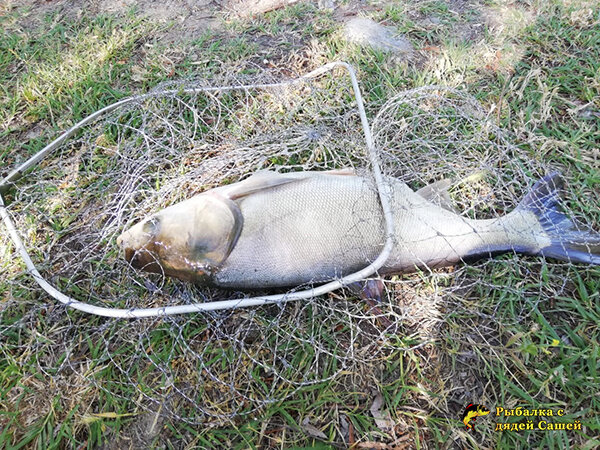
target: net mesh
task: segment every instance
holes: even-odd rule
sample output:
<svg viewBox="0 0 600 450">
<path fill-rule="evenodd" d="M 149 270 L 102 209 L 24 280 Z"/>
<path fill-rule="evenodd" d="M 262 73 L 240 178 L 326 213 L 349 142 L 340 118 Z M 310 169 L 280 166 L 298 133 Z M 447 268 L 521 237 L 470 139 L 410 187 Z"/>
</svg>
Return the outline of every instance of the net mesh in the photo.
<svg viewBox="0 0 600 450">
<path fill-rule="evenodd" d="M 289 398 L 302 387 L 336 381 L 339 390 L 359 390 L 394 378 L 398 373 L 383 371 L 382 366 L 410 350 L 429 374 L 446 363 L 433 342 L 453 335 L 446 325 L 447 316 L 471 329 L 477 323 L 478 339 L 493 348 L 495 329 L 487 324 L 523 320 L 534 311 L 538 303 L 572 291 L 572 272 L 590 270 L 568 263 L 511 255 L 450 268 L 386 277 L 382 303 L 365 302 L 347 288 L 310 300 L 245 309 L 130 321 L 89 317 L 50 302 L 15 263 L 7 273 L 10 293 L 0 305 L 5 352 L 14 356 L 20 349 L 38 352 L 38 370 L 53 381 L 46 389 L 70 393 L 63 398 L 74 404 L 99 405 L 106 396 L 191 423 L 220 422 L 255 412 L 266 405 Z M 340 71 L 310 81 L 273 87 L 164 94 L 167 90 L 192 87 L 191 83 L 158 87 L 153 97 L 117 110 L 81 131 L 25 178 L 11 194 L 9 209 L 26 246 L 42 275 L 63 293 L 84 302 L 115 308 L 151 307 L 240 298 L 255 294 L 205 287 L 131 269 L 115 244 L 116 236 L 149 214 L 206 190 L 241 179 L 263 168 L 283 172 L 354 167 L 360 175 L 369 173 L 362 128 L 350 82 Z M 385 175 L 398 178 L 415 190 L 445 177 L 453 180 L 450 190 L 454 208 L 463 216 L 477 219 L 497 217 L 512 210 L 536 180 L 550 171 L 535 149 L 516 148 L 509 133 L 497 127 L 475 99 L 460 91 L 433 86 L 398 93 L 377 111 L 371 111 L 373 134 Z M 266 83 L 282 79 L 285 74 L 262 74 L 251 77 L 230 76 L 213 85 Z M 513 305 L 513 317 L 496 317 L 496 307 L 507 292 L 522 299 Z M 423 395 L 416 402 L 428 410 L 447 411 L 452 397 L 441 400 Z M 593 226 L 599 218 L 565 203 L 569 215 Z M 466 378 L 449 369 L 448 375 L 436 373 L 442 383 L 466 383 Z M 588 195 L 580 186 L 567 188 L 567 200 Z M 19 301 L 26 291 L 37 292 L 30 304 Z M 0 243 L 8 248 L 8 237 L 0 236 Z"/>
</svg>

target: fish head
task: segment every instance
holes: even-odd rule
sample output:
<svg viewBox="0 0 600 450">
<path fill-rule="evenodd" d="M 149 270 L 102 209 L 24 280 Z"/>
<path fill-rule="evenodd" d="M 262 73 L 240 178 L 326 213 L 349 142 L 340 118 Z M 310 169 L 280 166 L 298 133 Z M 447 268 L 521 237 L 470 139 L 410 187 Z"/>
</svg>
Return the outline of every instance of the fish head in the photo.
<svg viewBox="0 0 600 450">
<path fill-rule="evenodd" d="M 117 239 L 117 245 L 122 249 L 125 258 L 132 267 L 150 272 L 161 273 L 187 281 L 202 282 L 209 282 L 212 275 L 228 257 L 240 234 L 243 222 L 240 210 L 235 203 L 227 198 L 207 192 L 164 209 L 141 221 L 122 233 Z"/>
</svg>

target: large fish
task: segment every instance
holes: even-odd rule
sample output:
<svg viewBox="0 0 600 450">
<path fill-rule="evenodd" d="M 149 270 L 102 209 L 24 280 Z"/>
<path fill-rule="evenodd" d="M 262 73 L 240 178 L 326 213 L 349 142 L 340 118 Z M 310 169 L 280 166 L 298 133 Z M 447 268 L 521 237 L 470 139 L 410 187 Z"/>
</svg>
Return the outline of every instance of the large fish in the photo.
<svg viewBox="0 0 600 450">
<path fill-rule="evenodd" d="M 212 189 L 160 211 L 121 234 L 116 241 L 133 267 L 200 283 L 233 288 L 257 288 L 284 287 L 329 280 L 349 274 L 366 266 L 378 256 L 385 243 L 383 215 L 377 192 L 371 182 L 346 170 L 325 172 L 301 172 L 282 174 L 263 170 L 241 182 Z M 419 268 L 436 268 L 498 253 L 512 251 L 581 263 L 600 264 L 600 234 L 574 223 L 558 210 L 558 196 L 563 182 L 557 173 L 542 179 L 511 213 L 495 219 L 475 220 L 463 217 L 450 210 L 448 206 L 432 200 L 440 192 L 434 186 L 415 192 L 398 180 L 386 178 L 393 212 L 395 230 L 394 249 L 379 274 L 411 272 Z"/>
</svg>

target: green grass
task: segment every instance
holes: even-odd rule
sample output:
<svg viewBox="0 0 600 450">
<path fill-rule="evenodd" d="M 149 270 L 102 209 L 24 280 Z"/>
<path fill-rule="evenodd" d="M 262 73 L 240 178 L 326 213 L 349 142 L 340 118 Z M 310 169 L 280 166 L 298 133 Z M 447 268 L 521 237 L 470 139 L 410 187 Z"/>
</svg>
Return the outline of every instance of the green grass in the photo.
<svg viewBox="0 0 600 450">
<path fill-rule="evenodd" d="M 596 7 L 589 22 L 577 20 L 578 4 L 555 1 L 537 3 L 540 12 L 527 23 L 521 20 L 526 5 L 517 4 L 501 34 L 481 29 L 480 40 L 466 42 L 458 38 L 456 30 L 480 18 L 477 9 L 456 15 L 444 1 L 426 1 L 411 9 L 412 2 L 400 2 L 376 12 L 375 17 L 405 33 L 422 56 L 410 63 L 342 43 L 333 14 L 301 3 L 249 21 L 235 21 L 196 40 L 171 48 L 154 39 L 161 28 L 131 14 L 123 17 L 100 16 L 56 21 L 52 15 L 37 29 L 21 30 L 18 25 L 21 12 L 12 10 L 0 19 L 0 159 L 3 173 L 44 146 L 58 132 L 113 101 L 172 79 L 209 77 L 229 69 L 241 74 L 255 72 L 265 59 L 285 68 L 287 54 L 297 54 L 299 65 L 290 68 L 300 73 L 329 60 L 346 60 L 356 66 L 371 114 L 399 90 L 435 83 L 464 87 L 488 108 L 494 107 L 498 123 L 520 137 L 524 153 L 543 146 L 543 159 L 569 174 L 577 194 L 568 205 L 599 228 L 598 193 L 600 186 L 600 163 L 597 151 L 600 132 L 600 13 Z M 559 297 L 528 279 L 522 267 L 502 259 L 484 269 L 486 280 L 458 300 L 461 307 L 447 311 L 437 339 L 425 349 L 392 351 L 379 365 L 378 375 L 347 373 L 327 382 L 303 387 L 289 398 L 269 405 L 248 418 L 217 421 L 210 426 L 192 425 L 174 420 L 159 423 L 160 431 L 147 445 L 221 447 L 240 448 L 310 446 L 333 449 L 340 445 L 340 416 L 351 425 L 355 440 L 393 442 L 392 432 L 379 430 L 369 409 L 373 401 L 369 386 L 378 388 L 384 398 L 382 407 L 398 425 L 394 438 L 406 435 L 416 448 L 484 444 L 498 448 L 597 448 L 600 425 L 600 330 L 600 269 L 538 269 L 549 278 L 565 277 L 568 286 Z M 141 356 L 139 343 L 125 341 L 110 354 L 128 373 L 117 370 L 104 350 L 102 338 L 119 332 L 119 322 L 102 328 L 105 321 L 72 312 L 58 318 L 51 308 L 33 308 L 48 301 L 0 242 L 0 303 L 12 296 L 19 304 L 3 311 L 0 368 L 0 448 L 95 448 L 128 433 L 145 413 L 138 405 L 140 394 L 167 388 L 168 380 L 158 378 Z M 484 397 L 490 406 L 565 409 L 564 420 L 581 420 L 583 432 L 493 432 L 490 418 L 477 423 L 485 431 L 474 437 L 464 432 L 458 416 L 467 401 Z M 172 361 L 172 329 L 167 321 L 152 328 L 144 345 L 156 350 L 151 357 L 161 364 Z M 86 386 L 58 369 L 60 363 L 75 354 L 94 363 L 85 370 L 98 385 Z M 204 322 L 193 318 L 183 329 L 183 339 L 193 341 Z M 310 364 L 310 348 L 299 346 L 292 364 Z M 70 326 L 72 348 L 60 350 L 62 326 Z M 315 439 L 302 427 L 305 419 L 327 436 L 326 440 Z M 408 336 L 396 336 L 397 349 L 415 344 Z M 440 19 L 435 28 L 421 26 L 421 20 L 432 15 Z M 216 347 L 214 360 L 206 356 L 207 365 L 224 363 Z M 76 324 L 96 327 L 97 333 L 89 337 Z M 49 219 L 49 226 L 59 230 L 70 225 Z M 484 386 L 486 391 L 461 394 L 470 387 Z M 533 259 L 523 267 L 538 270 Z M 493 8 L 504 5 L 488 2 L 481 5 Z"/>
</svg>

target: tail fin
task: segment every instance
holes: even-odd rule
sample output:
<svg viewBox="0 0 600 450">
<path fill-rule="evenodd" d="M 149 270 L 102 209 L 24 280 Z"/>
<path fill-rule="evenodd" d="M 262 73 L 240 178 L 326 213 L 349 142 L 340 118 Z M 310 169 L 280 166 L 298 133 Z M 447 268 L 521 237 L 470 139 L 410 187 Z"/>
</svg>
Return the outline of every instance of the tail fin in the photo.
<svg viewBox="0 0 600 450">
<path fill-rule="evenodd" d="M 538 181 L 520 203 L 518 208 L 533 212 L 550 239 L 551 244 L 541 249 L 540 254 L 548 257 L 571 262 L 600 265 L 600 234 L 592 229 L 571 220 L 561 211 L 559 203 L 560 193 L 564 186 L 564 182 L 559 173 L 552 173 Z"/>
</svg>

